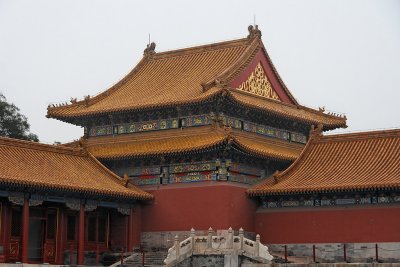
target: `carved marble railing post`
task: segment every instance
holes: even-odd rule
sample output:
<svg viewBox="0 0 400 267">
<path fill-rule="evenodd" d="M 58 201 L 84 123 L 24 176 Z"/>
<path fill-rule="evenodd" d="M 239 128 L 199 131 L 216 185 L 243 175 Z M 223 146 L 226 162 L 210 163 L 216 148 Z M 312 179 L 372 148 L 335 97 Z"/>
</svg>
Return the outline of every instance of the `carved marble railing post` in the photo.
<svg viewBox="0 0 400 267">
<path fill-rule="evenodd" d="M 232 249 L 233 247 L 233 231 L 231 227 L 228 230 L 227 243 L 227 247 L 228 249 Z"/>
<path fill-rule="evenodd" d="M 257 258 L 259 255 L 260 239 L 260 235 L 258 233 L 256 236 L 256 241 L 254 246 L 255 252 L 254 250 L 254 254 Z"/>
<path fill-rule="evenodd" d="M 207 244 L 207 248 L 210 248 L 211 250 L 212 246 L 212 238 L 213 230 L 211 227 L 208 229 Z"/>
<path fill-rule="evenodd" d="M 180 253 L 180 245 L 178 235 L 176 235 L 174 239 L 174 243 L 176 254 L 176 259 L 179 259 Z"/>
<path fill-rule="evenodd" d="M 191 247 L 192 252 L 193 254 L 193 252 L 195 248 L 194 249 L 195 243 L 195 237 L 196 235 L 194 227 L 193 229 L 192 227 L 190 233 L 191 241 L 192 249 Z"/>
<path fill-rule="evenodd" d="M 175 236 L 173 246 L 168 250 L 168 254 L 164 262 L 168 266 L 173 266 L 193 256 L 206 255 L 224 255 L 225 266 L 238 266 L 239 261 L 238 256 L 243 255 L 251 259 L 251 261 L 258 263 L 270 263 L 274 258 L 269 254 L 267 246 L 263 245 L 260 241 L 260 235 L 257 233 L 255 241 L 244 237 L 244 232 L 243 228 L 239 228 L 239 235 L 235 236 L 232 227 L 228 229 L 227 234 L 224 234 L 213 236 L 214 232 L 211 226 L 208 230 L 207 235 L 196 236 L 196 231 L 192 228 L 190 231 L 190 236 L 180 242 L 178 236 Z"/>
<path fill-rule="evenodd" d="M 239 231 L 240 246 L 240 250 L 243 250 L 244 234 L 244 232 L 243 228 L 240 228 Z"/>
</svg>

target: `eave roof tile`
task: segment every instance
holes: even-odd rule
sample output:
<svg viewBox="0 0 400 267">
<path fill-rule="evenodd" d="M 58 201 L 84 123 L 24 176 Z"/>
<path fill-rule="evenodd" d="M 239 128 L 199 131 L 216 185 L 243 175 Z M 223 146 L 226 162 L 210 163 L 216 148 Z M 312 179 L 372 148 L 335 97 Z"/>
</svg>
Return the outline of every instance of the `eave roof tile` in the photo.
<svg viewBox="0 0 400 267">
<path fill-rule="evenodd" d="M 114 198 L 151 199 L 153 196 L 132 185 L 125 187 L 122 179 L 110 171 L 91 155 L 82 149 L 53 145 L 49 145 L 7 138 L 0 138 L 0 183 L 6 185 L 23 186 L 27 186 L 49 190 L 65 191 L 73 193 L 82 193 L 98 195 Z"/>
<path fill-rule="evenodd" d="M 400 130 L 388 130 L 384 131 L 367 132 L 351 134 L 344 134 L 321 136 L 313 136 L 300 156 L 288 169 L 281 174 L 277 176 L 277 183 L 272 178 L 250 189 L 248 193 L 253 196 L 260 196 L 269 195 L 337 191 L 366 190 L 388 189 L 400 187 Z"/>
<path fill-rule="evenodd" d="M 277 140 L 270 138 L 257 136 L 256 134 L 243 132 L 237 130 L 231 129 L 227 131 L 222 129 L 216 129 L 212 126 L 202 126 L 198 127 L 192 127 L 161 132 L 152 132 L 133 134 L 124 136 L 110 137 L 102 137 L 90 138 L 85 141 L 85 145 L 90 152 L 96 157 L 102 159 L 132 158 L 137 157 L 144 157 L 166 155 L 171 155 L 179 153 L 191 153 L 213 149 L 220 145 L 225 145 L 229 143 L 246 152 L 261 158 L 271 158 L 286 161 L 292 161 L 296 159 L 303 148 L 303 145 Z"/>
</svg>

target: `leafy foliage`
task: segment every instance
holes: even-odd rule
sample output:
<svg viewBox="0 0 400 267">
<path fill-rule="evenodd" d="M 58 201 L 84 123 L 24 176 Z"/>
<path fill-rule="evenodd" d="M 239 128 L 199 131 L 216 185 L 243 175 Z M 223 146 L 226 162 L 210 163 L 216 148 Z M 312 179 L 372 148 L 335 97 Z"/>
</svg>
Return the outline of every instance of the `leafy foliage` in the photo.
<svg viewBox="0 0 400 267">
<path fill-rule="evenodd" d="M 21 114 L 19 108 L 12 103 L 8 103 L 6 97 L 0 93 L 0 136 L 8 137 L 27 140 L 38 142 L 38 136 L 34 134 L 29 132 L 30 126 L 27 120 L 26 116 Z"/>
</svg>

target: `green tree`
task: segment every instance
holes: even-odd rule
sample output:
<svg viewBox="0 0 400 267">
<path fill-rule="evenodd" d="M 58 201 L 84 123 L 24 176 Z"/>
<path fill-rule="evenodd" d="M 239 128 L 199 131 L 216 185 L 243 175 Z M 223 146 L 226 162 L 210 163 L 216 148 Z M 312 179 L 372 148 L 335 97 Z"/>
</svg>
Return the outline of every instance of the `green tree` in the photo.
<svg viewBox="0 0 400 267">
<path fill-rule="evenodd" d="M 34 134 L 29 132 L 30 126 L 27 120 L 26 116 L 21 114 L 19 108 L 12 103 L 8 103 L 6 97 L 0 92 L 0 136 L 28 140 L 38 142 L 38 136 Z"/>
</svg>

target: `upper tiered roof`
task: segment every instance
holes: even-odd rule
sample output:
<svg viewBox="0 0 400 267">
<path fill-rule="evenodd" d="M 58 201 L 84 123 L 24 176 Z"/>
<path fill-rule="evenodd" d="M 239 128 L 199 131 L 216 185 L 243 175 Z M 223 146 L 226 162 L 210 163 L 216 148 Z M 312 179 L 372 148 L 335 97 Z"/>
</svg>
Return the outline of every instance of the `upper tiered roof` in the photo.
<svg viewBox="0 0 400 267">
<path fill-rule="evenodd" d="M 89 153 L 83 149 L 52 145 L 43 144 L 32 142 L 0 137 L 0 184 L 9 187 L 24 187 L 29 186 L 37 190 L 54 191 L 76 194 L 98 195 L 102 198 L 147 199 L 151 199 L 152 195 L 143 191 L 111 172 Z"/>
<path fill-rule="evenodd" d="M 297 160 L 287 169 L 283 173 L 274 175 L 274 179 L 268 179 L 248 191 L 250 195 L 255 196 L 307 193 L 319 192 L 340 191 L 371 190 L 400 188 L 400 129 L 392 130 L 368 132 L 322 136 L 318 134 L 313 135 Z"/>
<path fill-rule="evenodd" d="M 331 115 L 299 105 L 279 76 L 266 51 L 261 39 L 261 33 L 257 28 L 249 27 L 249 34 L 248 38 L 159 53 L 154 52 L 155 45 L 151 43 L 145 51 L 144 56 L 135 68 L 119 82 L 104 92 L 94 97 L 87 97 L 81 101 L 72 101 L 71 104 L 49 106 L 47 116 L 72 123 L 73 119 L 108 114 L 168 107 L 180 105 L 190 105 L 211 100 L 215 97 L 223 95 L 236 104 L 247 106 L 272 115 L 299 121 L 309 124 L 323 124 L 325 129 L 332 129 L 346 126 L 346 119 L 342 117 Z"/>
</svg>

